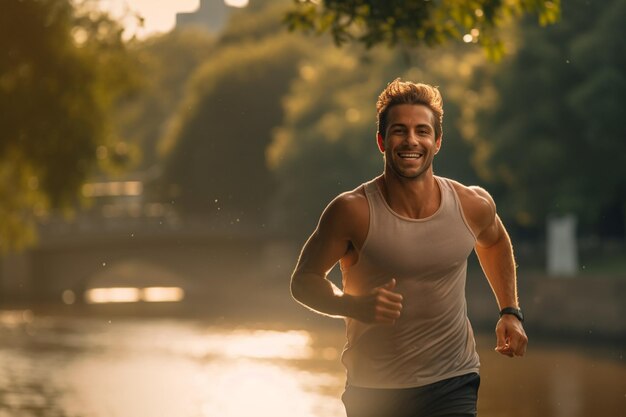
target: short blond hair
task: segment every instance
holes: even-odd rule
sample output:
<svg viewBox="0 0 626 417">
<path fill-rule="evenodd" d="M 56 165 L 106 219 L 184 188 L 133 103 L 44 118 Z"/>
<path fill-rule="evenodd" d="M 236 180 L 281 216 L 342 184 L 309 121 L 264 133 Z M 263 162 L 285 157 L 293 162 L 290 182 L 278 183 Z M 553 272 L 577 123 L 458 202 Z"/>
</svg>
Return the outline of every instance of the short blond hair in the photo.
<svg viewBox="0 0 626 417">
<path fill-rule="evenodd" d="M 378 133 L 385 137 L 387 125 L 387 115 L 391 107 L 401 104 L 414 104 L 425 105 L 433 112 L 434 120 L 435 137 L 440 138 L 443 131 L 443 100 L 438 88 L 427 84 L 403 81 L 398 77 L 387 86 L 379 96 L 376 104 Z"/>
</svg>

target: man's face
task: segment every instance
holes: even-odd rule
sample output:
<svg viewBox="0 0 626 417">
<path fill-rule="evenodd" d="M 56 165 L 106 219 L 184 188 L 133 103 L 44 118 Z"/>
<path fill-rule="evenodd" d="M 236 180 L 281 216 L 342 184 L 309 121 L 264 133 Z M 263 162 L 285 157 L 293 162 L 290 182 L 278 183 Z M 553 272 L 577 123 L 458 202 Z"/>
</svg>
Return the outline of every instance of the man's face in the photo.
<svg viewBox="0 0 626 417">
<path fill-rule="evenodd" d="M 441 145 L 441 138 L 435 138 L 434 115 L 428 107 L 423 105 L 401 104 L 390 108 L 387 114 L 387 124 L 386 135 L 384 139 L 379 135 L 378 140 L 379 148 L 385 155 L 386 166 L 399 176 L 406 178 L 418 178 L 432 167 L 432 162 Z"/>
</svg>

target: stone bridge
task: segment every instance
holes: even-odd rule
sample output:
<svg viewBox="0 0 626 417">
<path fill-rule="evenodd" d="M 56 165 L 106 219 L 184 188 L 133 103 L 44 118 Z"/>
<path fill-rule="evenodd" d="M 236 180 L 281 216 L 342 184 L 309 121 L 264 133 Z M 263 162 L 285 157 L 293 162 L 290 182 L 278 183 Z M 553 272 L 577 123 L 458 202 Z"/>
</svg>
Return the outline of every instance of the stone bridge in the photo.
<svg viewBox="0 0 626 417">
<path fill-rule="evenodd" d="M 237 224 L 217 227 L 209 224 L 168 225 L 161 221 L 134 219 L 118 220 L 103 225 L 91 222 L 59 222 L 42 227 L 39 245 L 24 252 L 5 256 L 2 260 L 0 271 L 1 304 L 5 306 L 30 304 L 45 305 L 63 304 L 63 294 L 75 294 L 75 303 L 81 303 L 86 289 L 101 287 L 179 287 L 185 289 L 185 300 L 198 303 L 223 303 L 241 293 L 272 291 L 279 287 L 287 291 L 287 283 L 297 256 L 297 246 L 288 240 L 273 237 L 261 230 L 252 231 Z"/>
</svg>

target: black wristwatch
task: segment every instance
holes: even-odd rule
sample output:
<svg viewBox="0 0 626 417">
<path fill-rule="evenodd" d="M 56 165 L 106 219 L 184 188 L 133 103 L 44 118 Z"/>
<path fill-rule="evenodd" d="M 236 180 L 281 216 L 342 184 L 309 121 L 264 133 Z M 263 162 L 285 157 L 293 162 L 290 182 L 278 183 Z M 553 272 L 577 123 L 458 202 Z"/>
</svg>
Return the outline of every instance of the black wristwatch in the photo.
<svg viewBox="0 0 626 417">
<path fill-rule="evenodd" d="M 523 314 L 521 310 L 513 307 L 505 307 L 500 311 L 499 316 L 501 317 L 506 314 L 509 314 L 515 316 L 519 321 L 523 323 L 524 322 L 524 318 Z"/>
</svg>

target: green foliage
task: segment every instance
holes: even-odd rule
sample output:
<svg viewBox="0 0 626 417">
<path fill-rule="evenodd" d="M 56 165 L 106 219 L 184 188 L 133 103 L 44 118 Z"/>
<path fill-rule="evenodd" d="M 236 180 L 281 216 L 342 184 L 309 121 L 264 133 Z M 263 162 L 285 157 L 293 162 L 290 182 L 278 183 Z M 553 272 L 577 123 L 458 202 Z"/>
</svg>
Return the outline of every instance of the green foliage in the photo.
<svg viewBox="0 0 626 417">
<path fill-rule="evenodd" d="M 275 24 L 284 7 L 267 2 L 235 14 L 224 34 L 211 47 L 192 78 L 159 146 L 165 163 L 164 178 L 168 196 L 185 214 L 198 215 L 226 224 L 237 219 L 266 222 L 266 202 L 272 201 L 270 222 L 298 235 L 310 230 L 330 198 L 380 173 L 383 161 L 375 145 L 375 100 L 386 83 L 397 77 L 439 85 L 445 101 L 444 148 L 435 161 L 435 173 L 473 184 L 482 182 L 498 200 L 499 212 L 512 227 L 538 233 L 547 214 L 574 211 L 581 216 L 584 231 L 611 230 L 624 219 L 623 142 L 624 90 L 622 40 L 623 7 L 613 0 L 606 8 L 593 8 L 582 2 L 565 5 L 563 21 L 547 28 L 537 28 L 533 17 L 497 35 L 512 55 L 499 65 L 487 62 L 481 48 L 451 43 L 436 49 L 408 49 L 400 36 L 394 41 L 397 48 L 335 48 L 327 39 L 289 37 L 279 32 Z M 447 6 L 453 19 L 466 20 L 468 27 L 475 24 L 476 13 L 460 13 L 481 6 L 482 18 L 493 17 L 493 34 L 507 14 L 539 13 L 551 22 L 558 15 L 559 3 L 525 1 L 497 4 L 485 2 L 434 2 L 430 7 Z M 481 27 L 477 40 L 486 32 Z"/>
<path fill-rule="evenodd" d="M 283 123 L 274 132 L 273 139 L 267 153 L 269 165 L 276 175 L 278 187 L 273 210 L 274 224 L 300 236 L 312 230 L 324 207 L 334 196 L 351 189 L 381 173 L 384 161 L 376 145 L 376 100 L 386 83 L 399 76 L 406 79 L 439 84 L 445 99 L 444 136 L 443 150 L 434 164 L 437 174 L 455 178 L 464 182 L 475 183 L 476 178 L 468 157 L 471 148 L 462 139 L 457 124 L 460 117 L 460 107 L 457 100 L 464 100 L 463 88 L 458 86 L 465 81 L 462 73 L 468 70 L 459 64 L 465 60 L 471 63 L 473 58 L 466 53 L 458 56 L 452 51 L 422 53 L 411 57 L 411 61 L 419 62 L 419 66 L 409 64 L 403 53 L 380 49 L 347 52 L 328 45 L 318 49 L 315 58 L 301 62 L 298 76 L 284 100 L 285 116 Z"/>
<path fill-rule="evenodd" d="M 497 33 L 499 28 L 510 22 L 510 17 L 517 17 L 527 13 L 537 15 L 540 23 L 544 25 L 555 22 L 559 16 L 560 0 L 534 0 L 454 0 L 434 1 L 412 0 L 407 1 L 371 0 L 294 0 L 294 5 L 284 18 L 288 29 L 320 34 L 329 32 L 337 46 L 352 41 L 360 42 L 369 48 L 377 44 L 415 46 L 438 46 L 450 40 L 460 40 L 466 35 L 471 36 L 471 41 L 480 43 L 494 60 L 502 55 L 503 47 Z"/>
<path fill-rule="evenodd" d="M 133 93 L 118 101 L 115 107 L 114 121 L 122 137 L 135 148 L 141 150 L 140 160 L 135 168 L 145 170 L 155 169 L 161 161 L 156 151 L 159 141 L 167 129 L 168 120 L 175 112 L 184 93 L 187 80 L 198 66 L 214 54 L 216 40 L 204 31 L 193 29 L 178 29 L 166 34 L 152 37 L 140 42 L 131 42 L 128 48 L 136 73 L 145 75 Z"/>
<path fill-rule="evenodd" d="M 626 35 L 626 5 L 618 0 L 613 0 L 600 8 L 593 7 L 584 1 L 573 1 L 564 6 L 562 23 L 540 31 L 528 25 L 523 28 L 522 44 L 517 54 L 498 71 L 495 80 L 500 99 L 493 109 L 482 114 L 480 139 L 476 140 L 486 151 L 477 156 L 478 163 L 484 167 L 483 174 L 494 182 L 500 194 L 500 211 L 507 214 L 520 226 L 536 232 L 542 230 L 545 216 L 572 211 L 579 216 L 582 233 L 623 236 L 626 222 L 626 165 L 622 162 L 626 151 L 626 126 L 623 122 L 626 106 L 623 99 L 626 95 L 626 60 L 622 41 Z"/>
<path fill-rule="evenodd" d="M 297 38 L 285 34 L 281 36 L 271 36 L 260 41 L 239 43 L 221 48 L 196 71 L 189 83 L 186 95 L 161 144 L 161 152 L 167 159 L 164 176 L 169 188 L 176 196 L 176 205 L 189 215 L 217 216 L 228 220 L 249 222 L 264 218 L 267 201 L 272 189 L 273 182 L 265 163 L 264 153 L 271 137 L 271 131 L 282 119 L 281 98 L 285 93 L 301 59 L 307 52 Z"/>
<path fill-rule="evenodd" d="M 0 248 L 6 250 L 32 242 L 35 235 L 33 227 L 37 219 L 53 208 L 66 208 L 77 199 L 77 191 L 96 163 L 96 148 L 107 141 L 112 133 L 107 127 L 107 110 L 118 94 L 132 82 L 124 68 L 124 46 L 121 39 L 121 27 L 103 15 L 89 10 L 75 9 L 69 1 L 53 0 L 5 0 L 0 15 L 0 164 Z"/>
<path fill-rule="evenodd" d="M 273 211 L 273 223 L 293 232 L 300 233 L 312 230 L 315 222 L 324 207 L 332 197 L 357 185 L 365 179 L 373 177 L 381 168 L 381 158 L 375 144 L 375 115 L 372 111 L 378 92 L 379 84 L 378 80 L 392 64 L 392 54 L 382 54 L 377 57 L 378 66 L 361 60 L 356 56 L 327 47 L 317 51 L 315 58 L 303 61 L 299 69 L 299 75 L 285 99 L 285 117 L 281 126 L 274 131 L 272 143 L 268 150 L 268 163 L 275 173 L 279 185 Z"/>
</svg>

